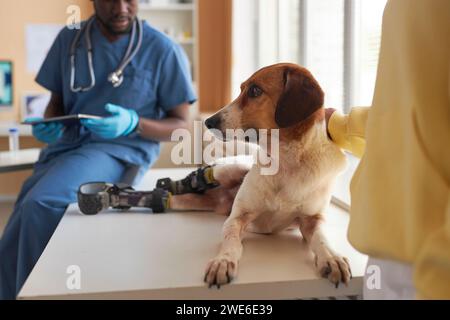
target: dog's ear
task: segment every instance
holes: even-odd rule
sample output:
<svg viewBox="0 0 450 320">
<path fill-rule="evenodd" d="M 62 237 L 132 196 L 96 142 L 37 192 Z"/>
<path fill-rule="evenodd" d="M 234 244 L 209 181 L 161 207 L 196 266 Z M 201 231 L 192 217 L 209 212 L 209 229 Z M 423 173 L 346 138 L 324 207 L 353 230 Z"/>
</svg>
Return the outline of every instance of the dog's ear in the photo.
<svg viewBox="0 0 450 320">
<path fill-rule="evenodd" d="M 278 101 L 275 113 L 275 121 L 280 128 L 285 128 L 296 124 L 306 119 L 323 106 L 324 100 L 324 94 L 320 86 L 310 73 L 305 69 L 297 69 L 289 67 L 284 70 L 284 90 Z"/>
</svg>

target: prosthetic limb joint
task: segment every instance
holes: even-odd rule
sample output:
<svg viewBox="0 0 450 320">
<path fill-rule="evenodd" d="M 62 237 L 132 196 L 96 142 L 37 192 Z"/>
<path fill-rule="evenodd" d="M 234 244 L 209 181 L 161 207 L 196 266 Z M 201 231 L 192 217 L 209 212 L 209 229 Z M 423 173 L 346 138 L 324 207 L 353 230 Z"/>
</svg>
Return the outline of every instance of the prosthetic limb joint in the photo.
<svg viewBox="0 0 450 320">
<path fill-rule="evenodd" d="M 206 166 L 194 171 L 182 180 L 174 181 L 168 178 L 158 180 L 156 188 L 152 191 L 136 191 L 131 186 L 124 184 L 114 184 L 102 182 L 94 182 L 81 185 L 78 191 L 78 204 L 81 212 L 87 215 L 94 215 L 111 207 L 115 209 L 128 210 L 132 207 L 143 207 L 152 209 L 153 213 L 164 213 L 170 205 L 170 197 L 173 195 L 179 195 L 189 193 L 195 193 L 202 194 L 207 190 L 217 187 L 219 184 L 213 179 L 213 166 Z"/>
</svg>

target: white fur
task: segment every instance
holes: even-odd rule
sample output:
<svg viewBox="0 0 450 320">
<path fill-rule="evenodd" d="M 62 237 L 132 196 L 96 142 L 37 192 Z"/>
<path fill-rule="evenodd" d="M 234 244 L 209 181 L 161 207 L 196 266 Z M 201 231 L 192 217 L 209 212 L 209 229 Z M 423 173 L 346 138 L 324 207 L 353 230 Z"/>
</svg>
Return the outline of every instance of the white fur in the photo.
<svg viewBox="0 0 450 320">
<path fill-rule="evenodd" d="M 210 261 L 206 269 L 205 281 L 211 285 L 215 284 L 219 286 L 230 282 L 237 274 L 237 266 L 242 253 L 242 235 L 245 230 L 258 233 L 272 233 L 281 231 L 294 224 L 298 225 L 303 218 L 323 214 L 330 200 L 332 187 L 335 177 L 345 168 L 346 158 L 342 151 L 327 139 L 324 121 L 315 124 L 299 141 L 280 142 L 279 169 L 278 173 L 274 175 L 261 175 L 259 164 L 254 164 L 246 175 L 233 203 L 231 214 L 224 224 L 223 231 L 224 240 L 218 255 Z M 329 246 L 319 225 L 311 235 L 304 234 L 304 239 L 308 238 L 312 250 L 316 257 L 316 265 L 322 276 L 326 277 L 337 286 L 341 281 L 347 283 L 351 276 L 349 264 L 346 259 L 336 254 Z M 273 160 L 278 159 L 272 155 Z"/>
<path fill-rule="evenodd" d="M 234 199 L 230 215 L 223 227 L 223 240 L 219 254 L 207 264 L 205 280 L 208 284 L 219 286 L 230 282 L 237 274 L 238 265 L 242 252 L 242 237 L 245 230 L 261 233 L 276 233 L 294 224 L 299 228 L 315 255 L 317 268 L 322 276 L 327 278 L 337 286 L 341 282 L 348 283 L 351 277 L 350 267 L 348 261 L 334 252 L 326 240 L 321 227 L 321 221 L 331 197 L 331 188 L 338 173 L 344 169 L 346 162 L 344 153 L 327 138 L 325 120 L 316 120 L 314 124 L 296 138 L 286 136 L 295 132 L 295 128 L 285 130 L 283 135 L 280 128 L 279 155 L 272 154 L 272 150 L 268 145 L 264 151 L 271 156 L 271 161 L 279 161 L 273 167 L 280 169 L 273 175 L 261 175 L 262 169 L 258 164 L 253 165 L 246 175 Z M 273 101 L 274 97 L 281 97 L 282 93 L 275 90 L 285 90 L 285 86 L 268 86 L 264 81 L 276 81 L 276 73 L 281 73 L 279 68 L 284 68 L 283 77 L 278 76 L 279 81 L 284 81 L 288 64 L 265 67 L 263 74 L 258 72 L 243 84 L 243 89 L 240 97 L 217 113 L 212 121 L 223 134 L 227 129 L 242 129 L 243 124 L 253 126 L 252 119 L 246 119 L 242 117 L 255 117 L 255 114 L 245 113 L 244 109 L 257 103 L 266 117 L 262 122 L 273 128 L 274 124 L 268 123 L 267 116 L 279 107 Z M 247 87 L 254 82 L 263 84 L 264 100 L 254 100 L 263 98 L 248 97 Z M 288 65 L 289 70 L 297 68 L 297 72 L 307 77 L 312 77 L 296 66 Z M 247 95 L 246 99 L 241 98 Z"/>
<path fill-rule="evenodd" d="M 280 143 L 280 168 L 277 175 L 261 175 L 259 165 L 255 164 L 245 178 L 242 185 L 237 194 L 231 214 L 230 219 L 237 216 L 243 212 L 253 212 L 257 215 L 249 227 L 252 232 L 271 233 L 280 231 L 286 228 L 298 217 L 308 215 L 313 215 L 324 212 L 329 202 L 331 195 L 331 188 L 336 177 L 345 166 L 346 161 L 343 152 L 327 139 L 322 122 L 312 127 L 301 141 L 293 141 L 288 144 Z"/>
</svg>

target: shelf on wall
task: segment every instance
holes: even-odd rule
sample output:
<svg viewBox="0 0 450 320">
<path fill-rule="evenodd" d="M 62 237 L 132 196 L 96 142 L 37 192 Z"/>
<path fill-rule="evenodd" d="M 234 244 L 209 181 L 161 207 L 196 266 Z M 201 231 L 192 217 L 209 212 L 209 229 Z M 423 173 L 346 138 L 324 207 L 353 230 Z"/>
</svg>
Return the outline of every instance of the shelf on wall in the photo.
<svg viewBox="0 0 450 320">
<path fill-rule="evenodd" d="M 192 80 L 195 82 L 198 76 L 198 68 L 197 52 L 198 48 L 197 21 L 197 0 L 193 0 L 188 3 L 174 0 L 141 0 L 139 6 L 140 18 L 147 21 L 152 26 L 165 34 L 183 48 L 189 61 L 192 75 Z M 194 85 L 197 89 L 197 84 Z"/>
<path fill-rule="evenodd" d="M 182 45 L 193 45 L 194 43 L 194 39 L 175 39 L 175 41 Z"/>
<path fill-rule="evenodd" d="M 193 11 L 194 9 L 194 4 L 190 3 L 175 3 L 171 4 L 162 5 L 154 4 L 140 4 L 139 6 L 139 10 L 143 10 L 164 11 Z"/>
</svg>

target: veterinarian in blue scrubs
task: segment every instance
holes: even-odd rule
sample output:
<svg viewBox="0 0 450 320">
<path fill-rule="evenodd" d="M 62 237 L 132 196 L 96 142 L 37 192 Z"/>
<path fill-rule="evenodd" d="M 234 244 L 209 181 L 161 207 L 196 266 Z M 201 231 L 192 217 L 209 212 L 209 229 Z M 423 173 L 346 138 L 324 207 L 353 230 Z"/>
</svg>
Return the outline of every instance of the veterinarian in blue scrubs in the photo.
<svg viewBox="0 0 450 320">
<path fill-rule="evenodd" d="M 90 33 L 95 84 L 90 90 L 75 92 L 78 87 L 88 88 L 92 82 L 87 53 L 86 34 L 81 36 L 75 54 L 75 81 L 71 84 L 71 74 L 70 49 L 78 30 L 63 29 L 55 41 L 35 80 L 53 93 L 45 117 L 82 113 L 103 116 L 102 120 L 89 120 L 81 124 L 64 127 L 60 124 L 33 125 L 33 136 L 49 145 L 41 153 L 32 176 L 24 183 L 0 243 L 0 299 L 15 298 L 43 251 L 69 204 L 75 202 L 77 189 L 81 184 L 91 181 L 121 182 L 130 167 L 139 167 L 142 174 L 159 156 L 159 141 L 169 140 L 173 129 L 187 126 L 188 108 L 196 99 L 192 86 L 188 61 L 181 48 L 164 35 L 143 22 L 142 45 L 124 71 L 123 83 L 115 88 L 107 77 L 117 69 L 127 51 L 137 11 L 137 0 L 94 0 L 95 16 Z"/>
</svg>

